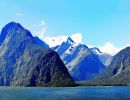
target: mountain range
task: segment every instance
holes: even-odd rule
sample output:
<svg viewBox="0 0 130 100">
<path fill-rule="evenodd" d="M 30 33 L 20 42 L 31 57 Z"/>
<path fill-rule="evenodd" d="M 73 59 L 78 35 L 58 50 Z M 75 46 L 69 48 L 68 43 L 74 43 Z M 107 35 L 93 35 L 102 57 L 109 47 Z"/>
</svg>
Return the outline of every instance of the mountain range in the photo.
<svg viewBox="0 0 130 100">
<path fill-rule="evenodd" d="M 66 41 L 59 40 L 57 40 L 62 42 L 54 47 L 49 47 L 49 44 L 48 44 L 37 37 L 32 36 L 31 32 L 23 27 L 18 23 L 13 22 L 9 22 L 2 30 L 0 36 L 0 86 L 55 86 L 73 86 L 75 85 L 74 81 L 79 82 L 91 82 L 95 84 L 109 84 L 116 85 L 123 84 L 127 85 L 130 84 L 130 47 L 127 47 L 116 54 L 116 55 L 112 56 L 102 51 L 100 51 L 100 49 L 96 47 L 90 48 L 86 45 L 81 43 L 77 43 L 70 37 L 68 37 Z"/>
<path fill-rule="evenodd" d="M 54 50 L 60 55 L 60 57 L 66 66 L 70 74 L 73 78 L 75 81 L 82 82 L 80 81 L 87 82 L 91 82 L 99 84 L 118 85 L 126 84 L 124 85 L 130 84 L 130 80 L 129 76 L 130 70 L 130 47 L 128 47 L 120 51 L 120 52 L 113 56 L 104 52 L 100 51 L 100 49 L 96 47 L 90 48 L 88 48 L 85 44 L 77 43 L 74 42 L 71 37 L 67 37 L 69 38 L 60 45 L 58 45 L 52 48 Z"/>
<path fill-rule="evenodd" d="M 73 80 L 68 72 L 68 71 L 64 64 L 57 53 L 54 51 L 49 49 L 47 44 L 42 41 L 38 38 L 37 37 L 33 37 L 31 33 L 26 29 L 22 27 L 19 23 L 12 22 L 8 24 L 2 29 L 0 36 L 0 86 L 47 86 L 73 86 L 74 84 Z"/>
<path fill-rule="evenodd" d="M 101 54 L 93 52 L 97 49 L 88 48 L 85 44 L 77 43 L 76 43 L 70 38 L 72 37 L 68 37 L 68 39 L 60 45 L 56 45 L 58 46 L 51 48 L 54 50 L 59 54 L 62 60 L 66 66 L 74 80 L 77 81 L 84 81 L 88 80 L 97 75 L 101 73 L 100 72 L 105 68 L 105 66 L 101 60 L 100 60 L 101 58 L 98 56 L 106 56 L 105 53 L 99 53 Z M 108 57 L 106 60 L 105 58 L 105 57 L 101 59 L 104 59 L 105 59 L 104 61 L 108 60 Z"/>
<path fill-rule="evenodd" d="M 126 47 L 126 48 L 122 50 L 113 57 L 113 60 L 112 60 L 110 65 L 97 77 L 96 78 L 94 81 L 100 84 L 102 83 L 103 84 L 121 85 L 129 85 L 130 83 L 130 47 Z"/>
</svg>

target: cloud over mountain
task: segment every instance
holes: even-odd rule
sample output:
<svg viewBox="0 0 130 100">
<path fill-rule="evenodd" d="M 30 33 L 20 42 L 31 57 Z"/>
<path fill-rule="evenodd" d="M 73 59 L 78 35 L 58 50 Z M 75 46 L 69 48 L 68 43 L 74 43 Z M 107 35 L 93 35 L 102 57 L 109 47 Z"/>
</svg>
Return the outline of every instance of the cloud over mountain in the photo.
<svg viewBox="0 0 130 100">
<path fill-rule="evenodd" d="M 99 47 L 100 50 L 106 53 L 113 55 L 120 51 L 121 49 L 114 46 L 114 44 L 110 42 L 106 42 L 108 43 L 105 43 L 105 45 Z"/>
<path fill-rule="evenodd" d="M 55 47 L 57 45 L 61 45 L 61 43 L 66 41 L 67 40 L 69 36 L 65 35 L 66 36 L 62 36 L 48 37 L 50 36 L 42 38 L 47 44 L 49 44 L 50 47 Z M 80 33 L 74 33 L 76 34 L 72 34 L 70 37 L 77 43 L 81 43 L 82 41 L 82 34 Z"/>
</svg>

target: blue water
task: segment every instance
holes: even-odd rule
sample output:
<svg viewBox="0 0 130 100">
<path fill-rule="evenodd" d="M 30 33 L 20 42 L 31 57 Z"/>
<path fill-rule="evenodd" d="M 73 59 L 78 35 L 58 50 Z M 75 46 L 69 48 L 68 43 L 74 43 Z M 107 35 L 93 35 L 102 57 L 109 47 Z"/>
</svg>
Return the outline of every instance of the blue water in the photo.
<svg viewBox="0 0 130 100">
<path fill-rule="evenodd" d="M 75 87 L 57 88 L 34 88 L 14 87 L 0 87 L 0 100 L 130 100 L 130 87 L 96 87 L 92 86 L 94 87 Z"/>
</svg>

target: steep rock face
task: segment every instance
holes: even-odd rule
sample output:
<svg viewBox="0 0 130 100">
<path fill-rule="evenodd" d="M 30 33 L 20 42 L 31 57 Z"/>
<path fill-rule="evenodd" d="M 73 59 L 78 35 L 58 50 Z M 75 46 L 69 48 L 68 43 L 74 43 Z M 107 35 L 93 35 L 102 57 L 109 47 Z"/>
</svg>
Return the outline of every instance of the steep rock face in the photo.
<svg viewBox="0 0 130 100">
<path fill-rule="evenodd" d="M 99 48 L 93 47 L 95 48 L 91 48 L 91 51 L 98 56 L 101 61 L 106 67 L 109 66 L 110 62 L 111 63 L 113 56 L 111 55 L 100 51 Z"/>
<path fill-rule="evenodd" d="M 74 41 L 69 37 L 66 42 L 63 42 L 58 48 L 54 48 L 58 50 L 57 51 L 60 56 L 74 43 Z"/>
<path fill-rule="evenodd" d="M 120 51 L 120 52 L 115 55 L 111 63 L 107 69 L 98 77 L 98 81 L 104 82 L 112 84 L 129 84 L 130 82 L 130 47 L 128 47 L 124 49 Z"/>
<path fill-rule="evenodd" d="M 34 39 L 36 43 L 37 44 L 43 48 L 45 48 L 49 49 L 49 47 L 45 42 L 40 39 L 38 38 L 40 37 L 34 37 Z"/>
<path fill-rule="evenodd" d="M 70 70 L 71 75 L 73 76 L 74 80 L 79 81 L 83 81 L 88 80 L 92 78 L 96 75 L 97 75 L 105 68 L 101 61 L 99 59 L 97 55 L 93 54 L 90 50 L 86 45 L 81 45 L 80 43 L 80 45 L 76 47 L 76 51 L 78 51 L 78 53 L 76 57 L 74 57 L 76 58 L 72 60 L 71 63 L 70 63 L 67 65 Z"/>
<path fill-rule="evenodd" d="M 21 25 L 17 23 L 11 22 L 4 27 L 1 32 L 0 39 L 1 44 L 0 49 L 0 85 L 3 86 L 71 86 L 73 85 L 73 81 L 70 76 L 66 68 L 60 59 L 57 53 L 51 50 L 45 49 L 44 49 L 38 45 L 34 38 L 28 30 L 24 29 Z"/>
<path fill-rule="evenodd" d="M 55 47 L 55 51 L 57 51 L 61 58 L 64 63 L 69 71 L 71 75 L 75 81 L 83 81 L 91 79 L 92 77 L 100 73 L 101 70 L 105 68 L 103 64 L 100 60 L 97 55 L 92 52 L 86 45 L 78 43 L 74 43 L 74 41 L 69 37 L 66 42 L 64 42 L 59 46 Z M 65 49 L 62 49 L 63 48 Z"/>
</svg>

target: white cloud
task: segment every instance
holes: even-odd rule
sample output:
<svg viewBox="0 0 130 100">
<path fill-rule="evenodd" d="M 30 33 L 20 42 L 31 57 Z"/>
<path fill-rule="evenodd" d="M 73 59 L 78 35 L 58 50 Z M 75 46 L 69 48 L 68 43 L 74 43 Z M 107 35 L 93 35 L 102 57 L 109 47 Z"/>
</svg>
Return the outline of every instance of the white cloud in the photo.
<svg viewBox="0 0 130 100">
<path fill-rule="evenodd" d="M 61 43 L 66 41 L 69 36 L 65 35 L 57 36 L 46 36 L 47 25 L 45 21 L 43 20 L 39 23 L 41 24 L 37 24 L 36 26 L 36 24 L 33 26 L 35 30 L 34 31 L 32 27 L 32 30 L 34 34 L 34 36 L 37 36 L 44 41 L 51 47 L 53 47 L 57 45 L 60 45 Z M 82 34 L 80 33 L 74 33 L 76 34 L 72 34 L 70 37 L 75 41 L 73 42 L 80 43 L 82 42 Z"/>
<path fill-rule="evenodd" d="M 130 43 L 126 44 L 123 48 L 123 49 L 127 47 L 130 47 Z"/>
<path fill-rule="evenodd" d="M 113 43 L 109 42 L 106 43 L 102 46 L 98 46 L 90 45 L 86 45 L 90 48 L 97 47 L 98 48 L 102 51 L 101 52 L 107 53 L 113 55 L 117 54 L 118 52 L 126 48 L 126 47 L 130 47 L 130 43 L 129 43 L 124 46 L 120 48 L 116 47 Z"/>
<path fill-rule="evenodd" d="M 36 35 L 41 39 L 47 43 L 50 47 L 54 47 L 58 45 L 62 44 L 62 42 L 65 42 L 69 36 L 65 35 L 59 36 L 52 36 L 54 37 L 49 36 L 45 36 L 46 34 L 45 35 L 47 27 L 47 26 L 45 22 L 45 21 L 42 20 L 39 25 L 36 25 L 35 29 L 37 26 L 38 30 L 39 31 L 33 32 L 37 34 L 34 35 Z M 102 46 L 97 47 L 103 52 L 106 53 L 113 55 L 114 55 L 120 51 L 121 50 L 125 48 L 126 47 L 130 46 L 130 44 L 128 44 L 121 48 L 119 48 L 115 46 L 114 45 L 113 43 L 109 42 L 106 43 Z M 82 33 L 75 33 L 70 36 L 75 43 L 82 43 L 82 37 L 83 39 Z M 86 45 L 90 48 L 94 47 L 96 46 L 90 45 Z"/>
<path fill-rule="evenodd" d="M 45 22 L 45 21 L 42 20 L 38 26 L 39 28 L 38 37 L 42 39 L 45 37 L 45 33 L 47 28 L 47 26 Z"/>
<path fill-rule="evenodd" d="M 62 44 L 62 42 L 66 41 L 68 37 L 69 36 L 58 36 L 54 37 L 44 37 L 43 41 L 45 41 L 50 47 L 54 47 L 58 45 Z"/>
<path fill-rule="evenodd" d="M 120 48 L 115 47 L 113 43 L 109 42 L 108 42 L 106 43 L 105 44 L 105 45 L 98 48 L 101 50 L 101 51 L 109 54 L 114 55 L 120 51 L 122 49 Z"/>
<path fill-rule="evenodd" d="M 23 16 L 23 14 L 21 13 L 16 13 L 16 16 Z"/>
<path fill-rule="evenodd" d="M 86 45 L 89 47 L 87 48 L 92 48 L 96 46 L 90 45 Z"/>
<path fill-rule="evenodd" d="M 80 33 L 74 33 L 76 34 L 72 34 L 71 37 L 76 43 L 82 43 L 82 34 Z"/>
<path fill-rule="evenodd" d="M 65 36 L 61 36 L 49 37 L 44 37 L 42 40 L 46 42 L 50 47 L 54 47 L 58 45 L 62 44 L 62 42 L 65 42 L 69 36 L 67 36 L 63 35 Z M 73 38 L 71 39 L 75 41 L 73 42 L 80 43 L 82 42 L 82 34 L 80 33 L 77 33 L 73 34 L 69 37 Z"/>
</svg>

